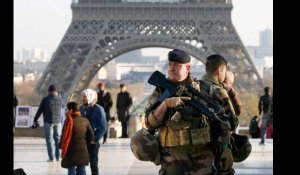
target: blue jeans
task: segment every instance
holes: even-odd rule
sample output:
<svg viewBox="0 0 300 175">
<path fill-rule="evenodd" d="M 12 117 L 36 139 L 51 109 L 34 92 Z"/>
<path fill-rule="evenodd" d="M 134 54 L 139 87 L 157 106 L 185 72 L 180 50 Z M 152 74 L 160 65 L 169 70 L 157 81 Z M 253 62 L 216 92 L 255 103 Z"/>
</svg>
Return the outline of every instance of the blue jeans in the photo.
<svg viewBox="0 0 300 175">
<path fill-rule="evenodd" d="M 50 160 L 53 160 L 53 149 L 52 140 L 54 140 L 55 144 L 55 158 L 58 159 L 60 158 L 60 154 L 59 145 L 62 129 L 62 124 L 60 123 L 52 123 L 54 124 L 48 123 L 44 123 L 44 127 L 45 137 L 48 154 L 48 156 Z"/>
<path fill-rule="evenodd" d="M 86 175 L 85 166 L 84 165 L 78 166 L 77 166 L 75 171 L 75 166 L 69 167 L 68 168 L 68 175 Z"/>
<path fill-rule="evenodd" d="M 264 140 L 267 128 L 267 126 L 270 121 L 270 113 L 264 113 L 262 119 L 261 134 L 261 143 L 264 143 L 265 140 Z"/>
<path fill-rule="evenodd" d="M 90 174 L 95 175 L 99 175 L 98 164 L 98 155 L 100 147 L 99 141 L 97 141 L 96 144 L 88 144 L 87 146 L 89 155 L 90 165 L 91 171 L 92 173 Z"/>
</svg>

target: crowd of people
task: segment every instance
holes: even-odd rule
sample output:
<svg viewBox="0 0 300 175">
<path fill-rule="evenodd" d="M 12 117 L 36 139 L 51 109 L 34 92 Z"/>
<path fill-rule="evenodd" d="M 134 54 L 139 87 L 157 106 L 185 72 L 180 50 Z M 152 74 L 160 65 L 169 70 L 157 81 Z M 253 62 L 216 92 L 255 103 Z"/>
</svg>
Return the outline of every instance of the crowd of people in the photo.
<svg viewBox="0 0 300 175">
<path fill-rule="evenodd" d="M 102 145 L 107 142 L 107 135 L 110 122 L 113 128 L 116 124 L 116 119 L 114 116 L 111 121 L 110 110 L 113 104 L 111 93 L 106 90 L 104 82 L 99 82 L 98 87 L 98 91 L 91 89 L 86 89 L 81 92 L 81 105 L 73 101 L 68 102 L 66 106 L 63 99 L 59 94 L 59 89 L 53 84 L 48 87 L 48 95 L 43 98 L 34 117 L 32 128 L 37 128 L 39 125 L 38 120 L 42 113 L 43 114 L 44 120 L 44 130 L 48 156 L 47 162 L 53 162 L 55 157 L 55 161 L 61 161 L 62 167 L 67 168 L 69 175 L 86 175 L 85 166 L 90 164 L 91 174 L 94 175 L 99 175 L 99 170 L 98 155 L 100 147 L 100 141 L 102 137 L 103 139 Z M 127 92 L 124 84 L 120 84 L 120 92 L 118 93 L 116 101 L 118 118 L 122 124 L 122 136 L 119 138 L 128 138 L 127 130 L 128 120 L 130 116 L 129 111 L 132 104 L 132 98 L 129 92 Z M 14 96 L 15 106 L 17 106 L 17 99 L 15 95 Z M 66 109 L 65 114 L 60 113 L 65 107 Z M 64 122 L 62 122 L 62 115 L 66 115 Z"/>
<path fill-rule="evenodd" d="M 168 81 L 177 86 L 190 86 L 199 93 L 203 92 L 211 97 L 211 104 L 221 104 L 223 111 L 222 116 L 228 116 L 222 122 L 213 119 L 208 114 L 191 107 L 190 101 L 197 99 L 197 92 L 191 96 L 185 96 L 182 91 L 160 100 L 166 89 L 157 86 L 148 99 L 143 125 L 150 132 L 157 133 L 160 150 L 155 157 L 155 164 L 162 166 L 158 174 L 169 175 L 198 174 L 234 174 L 233 164 L 234 160 L 232 151 L 231 134 L 235 132 L 242 109 L 242 104 L 237 91 L 233 86 L 234 78 L 234 73 L 228 70 L 227 60 L 221 55 L 215 54 L 208 56 L 205 63 L 206 73 L 201 79 L 191 76 L 191 58 L 188 53 L 180 49 L 174 49 L 168 53 Z M 97 91 L 92 89 L 86 89 L 81 92 L 81 104 L 71 101 L 66 104 L 59 94 L 59 89 L 54 85 L 50 85 L 48 89 L 48 95 L 43 98 L 35 115 L 34 119 L 33 128 L 37 127 L 39 118 L 43 113 L 45 138 L 48 155 L 48 162 L 61 161 L 62 167 L 67 168 L 69 175 L 86 175 L 85 166 L 90 165 L 91 175 L 99 175 L 99 165 L 98 158 L 101 138 L 103 138 L 102 144 L 107 143 L 108 128 L 116 125 L 117 118 L 121 123 L 122 131 L 120 138 L 128 138 L 128 123 L 130 116 L 129 110 L 132 105 L 132 98 L 124 83 L 120 84 L 120 91 L 117 95 L 116 102 L 117 117 L 111 117 L 111 109 L 113 105 L 112 94 L 106 90 L 105 82 L 99 82 Z M 272 126 L 273 114 L 273 105 L 269 87 L 264 87 L 265 95 L 260 97 L 258 107 L 259 113 L 262 117 L 256 115 L 251 119 L 249 132 L 253 138 L 261 138 L 261 145 L 265 144 L 265 133 L 268 139 L 270 132 L 268 128 Z M 61 108 L 66 108 L 66 120 L 62 123 Z M 259 128 L 259 119 L 263 120 Z M 17 102 L 15 94 L 13 99 Z"/>
</svg>

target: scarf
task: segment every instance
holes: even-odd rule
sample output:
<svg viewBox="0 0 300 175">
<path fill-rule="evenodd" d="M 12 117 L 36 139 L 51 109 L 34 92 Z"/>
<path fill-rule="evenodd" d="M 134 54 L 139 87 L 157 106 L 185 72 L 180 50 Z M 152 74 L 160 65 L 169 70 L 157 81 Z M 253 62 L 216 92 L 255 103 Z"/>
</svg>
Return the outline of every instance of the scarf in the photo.
<svg viewBox="0 0 300 175">
<path fill-rule="evenodd" d="M 80 112 L 78 111 L 71 114 L 72 113 L 66 113 L 66 118 L 67 118 L 64 123 L 64 127 L 63 127 L 64 129 L 62 134 L 63 134 L 61 142 L 61 147 L 62 151 L 61 154 L 63 159 L 66 155 L 69 145 L 70 141 L 72 137 L 73 124 L 73 120 L 72 115 L 80 115 Z"/>
</svg>

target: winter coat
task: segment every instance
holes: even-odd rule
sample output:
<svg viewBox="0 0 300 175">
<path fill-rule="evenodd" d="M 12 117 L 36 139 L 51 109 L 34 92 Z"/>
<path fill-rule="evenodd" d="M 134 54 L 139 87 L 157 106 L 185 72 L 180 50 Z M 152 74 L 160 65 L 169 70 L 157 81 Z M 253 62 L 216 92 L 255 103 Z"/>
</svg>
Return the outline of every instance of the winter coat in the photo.
<svg viewBox="0 0 300 175">
<path fill-rule="evenodd" d="M 110 119 L 110 110 L 113 104 L 112 98 L 110 92 L 105 91 L 101 91 L 99 92 L 98 92 L 97 96 L 98 100 L 97 98 L 97 104 L 101 105 L 104 109 L 106 114 L 106 117 L 107 123 Z"/>
<path fill-rule="evenodd" d="M 261 96 L 259 100 L 258 111 L 259 109 L 259 114 L 261 114 L 261 112 L 265 113 L 269 113 L 271 109 L 271 98 L 269 94 L 264 94 L 266 95 Z"/>
<path fill-rule="evenodd" d="M 117 111 L 118 119 L 122 122 L 128 121 L 129 117 L 129 108 L 131 107 L 132 103 L 132 98 L 130 94 L 126 91 L 124 92 L 119 92 L 117 95 L 116 105 Z"/>
<path fill-rule="evenodd" d="M 94 104 L 92 107 L 86 108 L 82 105 L 81 107 L 80 105 L 80 112 L 82 116 L 88 119 L 94 132 L 94 136 L 93 140 L 96 142 L 97 142 L 102 138 L 105 133 L 107 129 L 107 126 L 106 115 L 103 107 L 97 104 Z"/>
<path fill-rule="evenodd" d="M 66 107 L 65 106 L 65 103 L 63 99 L 60 96 L 49 93 L 49 95 L 43 98 L 35 115 L 34 120 L 35 121 L 37 121 L 42 113 L 43 113 L 44 121 L 44 123 L 61 123 L 62 114 L 61 113 L 62 108 Z"/>
<path fill-rule="evenodd" d="M 85 118 L 79 115 L 75 116 L 71 116 L 73 117 L 73 124 L 72 137 L 70 141 L 69 145 L 65 158 L 63 158 L 61 163 L 63 168 L 71 167 L 69 166 L 88 165 L 89 163 L 89 156 L 87 146 L 87 142 L 91 141 L 93 138 L 94 134 L 89 122 L 88 119 Z"/>
</svg>

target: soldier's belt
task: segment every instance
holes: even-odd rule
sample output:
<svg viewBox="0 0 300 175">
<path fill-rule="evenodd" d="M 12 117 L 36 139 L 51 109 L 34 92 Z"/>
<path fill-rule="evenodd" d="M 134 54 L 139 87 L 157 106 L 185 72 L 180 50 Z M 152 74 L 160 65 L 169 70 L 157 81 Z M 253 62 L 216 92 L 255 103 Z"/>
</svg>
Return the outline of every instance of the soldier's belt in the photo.
<svg viewBox="0 0 300 175">
<path fill-rule="evenodd" d="M 189 129 L 177 130 L 170 128 L 169 129 L 168 133 L 166 132 L 166 128 L 162 128 L 159 135 L 159 139 L 162 147 L 173 147 L 178 146 L 197 145 L 204 145 L 209 142 L 210 142 L 210 136 L 209 127 L 203 127 L 205 128 Z"/>
<path fill-rule="evenodd" d="M 205 148 L 205 145 L 192 145 L 190 146 L 182 146 L 168 147 L 164 147 L 162 148 L 162 152 L 175 152 L 179 153 L 177 152 L 184 153 L 191 153 L 205 150 L 206 149 L 208 148 Z"/>
</svg>

